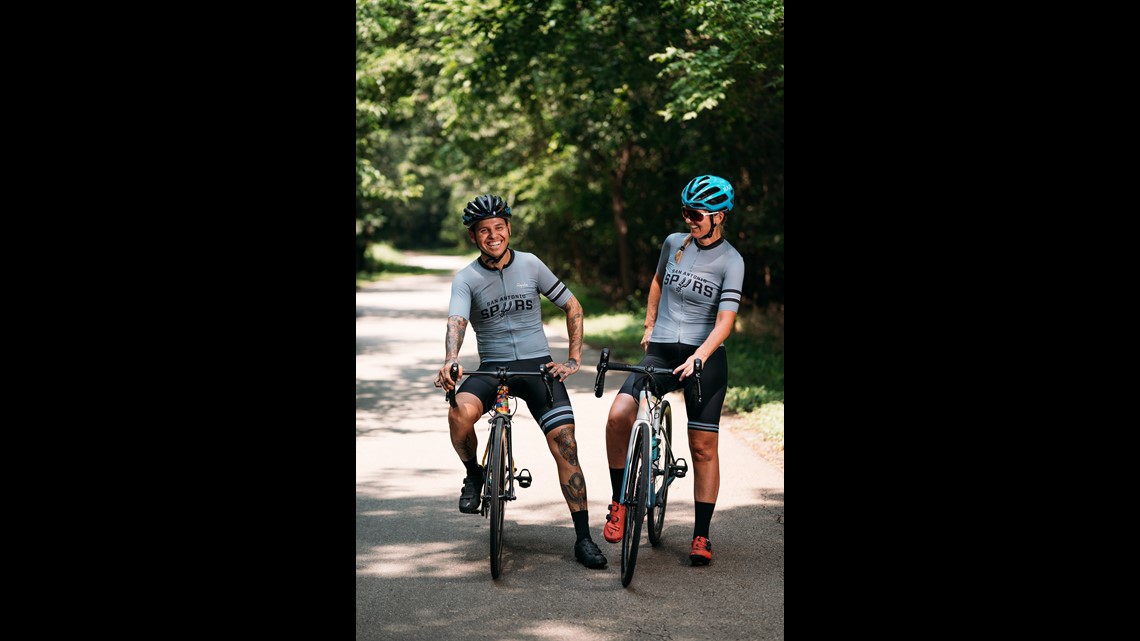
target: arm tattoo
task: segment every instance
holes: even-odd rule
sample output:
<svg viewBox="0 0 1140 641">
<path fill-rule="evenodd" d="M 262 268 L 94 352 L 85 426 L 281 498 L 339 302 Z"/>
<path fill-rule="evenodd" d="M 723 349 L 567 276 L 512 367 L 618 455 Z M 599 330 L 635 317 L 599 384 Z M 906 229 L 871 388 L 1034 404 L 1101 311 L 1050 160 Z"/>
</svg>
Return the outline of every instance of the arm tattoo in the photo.
<svg viewBox="0 0 1140 641">
<path fill-rule="evenodd" d="M 569 346 L 568 353 L 575 362 L 581 353 L 583 344 L 583 315 L 579 305 L 577 309 L 574 313 L 568 313 L 567 318 L 567 326 L 569 341 Z"/>
<path fill-rule="evenodd" d="M 446 361 L 457 361 L 459 351 L 462 345 L 467 325 L 467 321 L 463 317 L 455 315 L 448 318 L 445 342 L 446 353 L 445 358 Z"/>
<path fill-rule="evenodd" d="M 575 472 L 568 480 L 568 484 L 562 484 L 562 490 L 572 513 L 587 509 L 588 505 L 584 478 L 581 472 Z"/>
</svg>

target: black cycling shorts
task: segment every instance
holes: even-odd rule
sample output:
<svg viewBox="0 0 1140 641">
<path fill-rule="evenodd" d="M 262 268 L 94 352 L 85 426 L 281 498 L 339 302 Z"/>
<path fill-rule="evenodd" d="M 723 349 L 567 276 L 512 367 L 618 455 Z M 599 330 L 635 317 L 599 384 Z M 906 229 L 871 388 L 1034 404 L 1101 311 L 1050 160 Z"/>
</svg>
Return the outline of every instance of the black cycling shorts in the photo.
<svg viewBox="0 0 1140 641">
<path fill-rule="evenodd" d="M 687 412 L 688 429 L 712 432 L 719 432 L 719 421 L 727 389 L 728 370 L 726 348 L 721 344 L 702 365 L 701 380 L 701 392 L 702 400 L 699 404 L 696 398 L 695 377 L 691 376 L 680 382 L 673 376 L 654 377 L 658 384 L 662 395 L 678 389 L 683 385 Z M 673 369 L 683 364 L 696 350 L 697 346 L 678 343 L 660 343 L 650 342 L 645 356 L 638 365 Z M 636 399 L 639 395 L 634 385 L 642 375 L 631 373 L 619 391 Z"/>
<path fill-rule="evenodd" d="M 508 378 L 509 395 L 525 400 L 530 412 L 536 419 L 544 434 L 548 434 L 553 430 L 561 426 L 574 423 L 574 416 L 567 390 L 564 383 L 556 379 L 552 381 L 554 404 L 548 404 L 545 385 L 541 377 L 535 376 Z M 497 393 L 498 380 L 494 377 L 481 375 L 473 376 L 464 376 L 457 391 L 473 394 L 481 401 L 484 414 L 493 408 Z M 506 366 L 513 372 L 538 372 L 540 366 L 553 361 L 550 356 L 515 361 L 491 361 L 480 363 L 478 371 L 495 371 L 497 366 Z"/>
</svg>

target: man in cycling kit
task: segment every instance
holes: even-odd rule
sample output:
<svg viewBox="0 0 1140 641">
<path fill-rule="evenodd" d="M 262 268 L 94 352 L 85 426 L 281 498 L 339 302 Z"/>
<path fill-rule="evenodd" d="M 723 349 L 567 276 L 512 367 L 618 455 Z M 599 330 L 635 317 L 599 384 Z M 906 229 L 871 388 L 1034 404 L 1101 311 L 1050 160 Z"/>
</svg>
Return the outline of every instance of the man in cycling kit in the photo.
<svg viewBox="0 0 1140 641">
<path fill-rule="evenodd" d="M 709 528 L 720 484 L 718 448 L 719 420 L 727 388 L 728 366 L 724 341 L 732 330 L 740 304 L 745 262 L 740 255 L 722 236 L 722 224 L 734 204 L 734 190 L 728 181 L 710 174 L 693 178 L 681 192 L 682 212 L 690 233 L 675 233 L 665 238 L 654 278 L 650 286 L 642 344 L 647 354 L 639 364 L 671 368 L 678 380 L 662 379 L 664 393 L 685 387 L 689 446 L 693 460 L 695 510 L 696 514 L 690 557 L 691 565 L 707 565 L 712 558 Z M 606 431 L 607 452 L 612 488 L 612 501 L 603 532 L 605 540 L 614 544 L 623 538 L 625 507 L 619 503 L 627 446 L 637 410 L 635 375 L 630 375 L 616 395 L 608 416 Z M 695 359 L 702 360 L 702 401 L 698 403 L 691 385 Z"/>
<path fill-rule="evenodd" d="M 583 310 L 575 297 L 539 258 L 532 254 L 509 249 L 511 209 L 500 197 L 488 194 L 477 197 L 464 208 L 463 220 L 470 238 L 480 251 L 480 257 L 454 275 L 445 342 L 446 356 L 434 384 L 449 391 L 456 386 L 450 377 L 451 366 L 457 363 L 468 322 L 475 331 L 481 370 L 493 370 L 498 366 L 508 366 L 512 371 L 535 372 L 544 363 L 553 375 L 553 406 L 547 400 L 545 385 L 539 377 L 521 377 L 510 382 L 512 395 L 525 400 L 530 411 L 540 425 L 556 463 L 561 486 L 576 532 L 575 559 L 590 568 L 604 568 L 608 562 L 589 534 L 586 484 L 577 453 L 573 410 L 563 380 L 579 371 L 583 339 Z M 452 444 L 467 470 L 459 501 L 460 512 L 479 513 L 484 471 L 477 459 L 478 439 L 473 425 L 490 410 L 495 400 L 498 381 L 477 375 L 464 380 L 461 364 L 458 373 L 462 382 L 455 396 L 456 406 L 447 413 Z M 569 341 L 568 360 L 564 363 L 553 362 L 541 318 L 540 294 L 566 312 Z"/>
</svg>

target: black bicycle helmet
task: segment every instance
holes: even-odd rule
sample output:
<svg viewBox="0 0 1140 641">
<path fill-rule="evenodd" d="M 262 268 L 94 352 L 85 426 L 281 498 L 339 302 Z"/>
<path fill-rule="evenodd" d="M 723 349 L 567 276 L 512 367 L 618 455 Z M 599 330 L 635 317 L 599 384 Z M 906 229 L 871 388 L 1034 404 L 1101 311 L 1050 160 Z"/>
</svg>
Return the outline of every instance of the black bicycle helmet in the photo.
<svg viewBox="0 0 1140 641">
<path fill-rule="evenodd" d="M 467 204 L 463 212 L 463 223 L 469 230 L 477 221 L 489 218 L 498 217 L 509 219 L 511 215 L 511 209 L 500 197 L 490 194 L 485 194 L 477 197 Z"/>
</svg>

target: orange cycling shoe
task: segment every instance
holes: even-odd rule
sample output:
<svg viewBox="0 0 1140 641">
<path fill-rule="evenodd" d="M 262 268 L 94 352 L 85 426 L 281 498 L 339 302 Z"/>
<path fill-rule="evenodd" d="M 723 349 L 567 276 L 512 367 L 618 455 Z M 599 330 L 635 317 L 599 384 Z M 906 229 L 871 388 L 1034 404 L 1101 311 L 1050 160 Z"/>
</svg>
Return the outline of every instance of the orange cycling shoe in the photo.
<svg viewBox="0 0 1140 641">
<path fill-rule="evenodd" d="M 700 536 L 696 536 L 693 541 L 690 554 L 691 565 L 706 565 L 710 563 L 712 558 L 711 549 L 711 543 L 708 538 Z"/>
<path fill-rule="evenodd" d="M 612 501 L 609 510 L 603 530 L 603 536 L 606 541 L 612 543 L 616 543 L 621 541 L 624 533 L 624 522 L 626 511 L 626 506 L 620 504 L 616 501 Z"/>
</svg>

